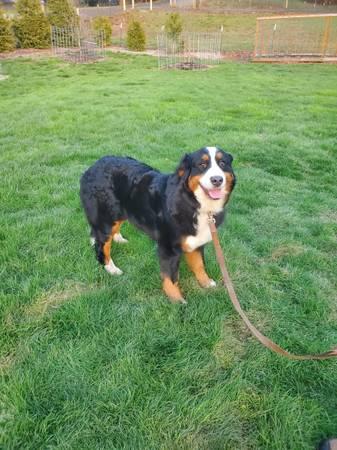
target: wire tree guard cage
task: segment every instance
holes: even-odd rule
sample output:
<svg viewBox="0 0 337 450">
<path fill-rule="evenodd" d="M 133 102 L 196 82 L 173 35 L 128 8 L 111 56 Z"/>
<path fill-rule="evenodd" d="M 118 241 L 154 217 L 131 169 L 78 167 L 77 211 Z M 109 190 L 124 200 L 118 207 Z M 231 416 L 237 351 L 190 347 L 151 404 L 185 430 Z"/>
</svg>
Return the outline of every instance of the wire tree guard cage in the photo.
<svg viewBox="0 0 337 450">
<path fill-rule="evenodd" d="M 94 62 L 105 57 L 104 40 L 104 31 L 94 32 L 90 26 L 70 26 L 62 28 L 53 26 L 51 29 L 51 38 L 53 54 L 69 62 L 80 63 Z"/>
<path fill-rule="evenodd" d="M 157 35 L 158 53 L 158 65 L 159 69 L 178 69 L 187 70 L 204 69 L 219 63 L 221 56 L 221 48 L 222 32 L 207 33 L 185 32 L 173 37 L 167 33 L 163 32 Z"/>
<path fill-rule="evenodd" d="M 326 61 L 337 62 L 337 14 L 323 14 L 321 15 L 303 15 L 264 17 L 257 18 L 256 31 L 256 38 L 254 54 L 254 61 L 260 61 L 271 62 L 280 61 L 289 62 L 294 61 L 313 62 L 317 61 L 322 62 Z"/>
</svg>

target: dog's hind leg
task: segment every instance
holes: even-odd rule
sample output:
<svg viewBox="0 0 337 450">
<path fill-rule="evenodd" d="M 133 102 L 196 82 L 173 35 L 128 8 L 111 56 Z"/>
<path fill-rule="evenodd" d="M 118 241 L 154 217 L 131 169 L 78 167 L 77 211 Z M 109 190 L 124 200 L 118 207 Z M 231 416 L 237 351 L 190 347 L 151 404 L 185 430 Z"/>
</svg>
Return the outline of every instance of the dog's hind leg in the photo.
<svg viewBox="0 0 337 450">
<path fill-rule="evenodd" d="M 96 255 L 98 260 L 104 267 L 107 272 L 113 275 L 120 275 L 123 273 L 114 263 L 111 258 L 111 244 L 116 231 L 120 226 L 120 222 L 115 222 L 109 231 L 105 230 L 95 230 L 96 238 L 95 245 Z"/>
<path fill-rule="evenodd" d="M 93 228 L 91 228 L 90 235 L 90 243 L 92 247 L 95 246 L 96 238 L 95 232 Z"/>
<path fill-rule="evenodd" d="M 113 241 L 119 243 L 128 243 L 128 240 L 124 238 L 120 232 L 120 228 L 123 222 L 124 221 L 119 221 L 121 222 L 117 222 L 113 236 Z"/>
<path fill-rule="evenodd" d="M 176 303 L 186 303 L 179 288 L 178 283 L 178 273 L 181 254 L 180 252 L 176 252 L 163 246 L 159 245 L 158 247 L 158 251 L 160 263 L 161 279 L 162 277 L 163 282 L 162 286 L 165 293 L 169 298 L 171 302 Z"/>
</svg>

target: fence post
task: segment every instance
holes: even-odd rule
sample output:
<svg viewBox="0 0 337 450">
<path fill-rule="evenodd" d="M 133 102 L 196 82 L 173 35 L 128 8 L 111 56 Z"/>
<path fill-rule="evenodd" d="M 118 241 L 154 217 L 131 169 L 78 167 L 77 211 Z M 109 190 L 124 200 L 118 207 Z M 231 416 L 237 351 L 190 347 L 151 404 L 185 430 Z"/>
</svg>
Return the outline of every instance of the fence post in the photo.
<svg viewBox="0 0 337 450">
<path fill-rule="evenodd" d="M 122 48 L 122 37 L 123 27 L 123 23 L 121 22 L 119 27 L 120 31 L 120 48 Z"/>
<path fill-rule="evenodd" d="M 258 47 L 259 31 L 259 20 L 257 17 L 256 22 L 256 29 L 255 40 L 254 57 L 257 57 L 258 55 Z"/>
<path fill-rule="evenodd" d="M 331 21 L 332 17 L 326 17 L 325 20 L 325 28 L 323 36 L 321 52 L 323 57 L 326 56 L 327 46 L 328 48 L 330 34 L 331 28 Z"/>
</svg>

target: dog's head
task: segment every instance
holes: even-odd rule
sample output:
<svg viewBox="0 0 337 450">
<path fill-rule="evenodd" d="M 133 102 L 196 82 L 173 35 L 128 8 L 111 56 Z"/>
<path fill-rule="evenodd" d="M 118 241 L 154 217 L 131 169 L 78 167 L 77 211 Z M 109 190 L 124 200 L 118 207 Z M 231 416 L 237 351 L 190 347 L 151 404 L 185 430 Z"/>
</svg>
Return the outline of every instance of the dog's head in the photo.
<svg viewBox="0 0 337 450">
<path fill-rule="evenodd" d="M 205 147 L 190 154 L 186 154 L 182 159 L 178 167 L 177 172 L 178 177 L 195 196 L 201 205 L 205 204 L 210 205 L 214 202 L 213 207 L 222 206 L 227 202 L 232 191 L 235 185 L 235 176 L 232 167 L 233 157 L 218 147 Z"/>
</svg>

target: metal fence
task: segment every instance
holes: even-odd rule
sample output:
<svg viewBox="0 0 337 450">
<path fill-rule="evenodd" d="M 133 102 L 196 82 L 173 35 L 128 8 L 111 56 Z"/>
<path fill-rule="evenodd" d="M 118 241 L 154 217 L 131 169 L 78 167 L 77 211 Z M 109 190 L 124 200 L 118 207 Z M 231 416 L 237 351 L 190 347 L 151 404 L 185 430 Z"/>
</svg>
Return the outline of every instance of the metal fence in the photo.
<svg viewBox="0 0 337 450">
<path fill-rule="evenodd" d="M 254 53 L 255 60 L 271 60 L 290 59 L 321 60 L 337 59 L 337 14 L 330 14 L 328 15 L 277 16 L 271 17 L 262 17 L 257 19 L 256 41 Z"/>
<path fill-rule="evenodd" d="M 233 12 L 237 11 L 256 12 L 260 11 L 318 13 L 330 13 L 337 12 L 337 7 L 336 0 L 152 0 L 151 5 L 154 9 L 182 8 L 191 9 L 191 8 L 217 12 Z M 150 7 L 150 0 L 98 0 L 96 1 L 90 0 L 78 1 L 76 6 L 79 8 L 79 14 L 84 16 L 91 17 L 99 15 L 114 15 L 119 13 L 121 9 L 125 9 L 130 10 L 133 6 L 137 9 L 149 9 Z"/>
<path fill-rule="evenodd" d="M 51 29 L 51 39 L 53 54 L 58 57 L 71 62 L 80 63 L 91 62 L 105 57 L 104 43 L 104 31 L 94 32 L 88 27 L 70 26 L 65 28 L 53 27 Z"/>
<path fill-rule="evenodd" d="M 158 65 L 160 69 L 180 69 L 189 70 L 206 68 L 219 63 L 221 56 L 220 52 L 222 35 L 221 33 L 182 33 L 177 36 L 173 37 L 164 32 L 157 35 L 158 51 Z"/>
<path fill-rule="evenodd" d="M 120 13 L 122 9 L 118 6 L 104 6 L 102 7 L 83 7 L 77 8 L 77 14 L 82 18 L 86 18 L 90 19 L 91 18 L 103 16 L 112 17 L 112 16 Z"/>
<path fill-rule="evenodd" d="M 303 12 L 320 13 L 337 11 L 337 6 L 335 1 L 324 0 L 192 0 L 192 5 L 196 8 L 214 9 L 223 10 L 240 10 L 263 11 L 288 12 L 292 11 Z M 179 1 L 187 1 L 185 0 L 175 0 L 179 6 Z"/>
</svg>

